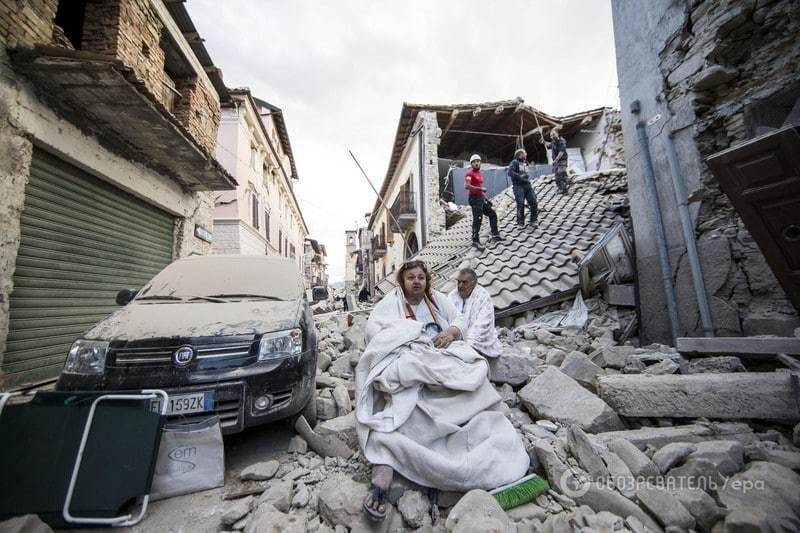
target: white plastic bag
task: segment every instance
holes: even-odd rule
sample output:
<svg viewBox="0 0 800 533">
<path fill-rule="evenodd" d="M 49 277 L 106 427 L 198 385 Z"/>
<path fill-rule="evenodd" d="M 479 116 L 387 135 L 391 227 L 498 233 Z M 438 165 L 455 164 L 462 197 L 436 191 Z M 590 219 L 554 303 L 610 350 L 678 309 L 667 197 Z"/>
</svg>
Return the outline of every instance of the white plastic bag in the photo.
<svg viewBox="0 0 800 533">
<path fill-rule="evenodd" d="M 224 447 L 218 417 L 215 416 L 195 423 L 185 424 L 165 424 L 161 439 L 156 467 L 151 487 L 151 500 L 155 500 L 224 486 Z"/>
</svg>

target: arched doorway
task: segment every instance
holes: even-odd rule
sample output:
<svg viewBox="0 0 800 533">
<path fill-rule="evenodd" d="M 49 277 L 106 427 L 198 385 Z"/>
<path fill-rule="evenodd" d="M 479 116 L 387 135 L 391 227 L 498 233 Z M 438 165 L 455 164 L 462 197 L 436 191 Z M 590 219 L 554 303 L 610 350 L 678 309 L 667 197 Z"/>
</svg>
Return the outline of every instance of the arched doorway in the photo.
<svg viewBox="0 0 800 533">
<path fill-rule="evenodd" d="M 408 260 L 419 252 L 418 241 L 415 232 L 410 232 L 406 237 L 406 241 L 407 245 L 404 251 L 404 260 Z"/>
</svg>

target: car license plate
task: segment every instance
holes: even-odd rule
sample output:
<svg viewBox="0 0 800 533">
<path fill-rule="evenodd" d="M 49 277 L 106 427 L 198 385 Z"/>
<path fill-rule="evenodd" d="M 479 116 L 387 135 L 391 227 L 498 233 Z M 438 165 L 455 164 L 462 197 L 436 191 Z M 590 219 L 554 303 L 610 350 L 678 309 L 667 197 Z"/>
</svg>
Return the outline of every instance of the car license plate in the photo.
<svg viewBox="0 0 800 533">
<path fill-rule="evenodd" d="M 167 415 L 179 415 L 205 412 L 213 410 L 213 392 L 197 392 L 199 393 L 168 395 Z M 157 413 L 161 411 L 163 399 L 159 397 L 151 402 L 151 410 Z"/>
</svg>

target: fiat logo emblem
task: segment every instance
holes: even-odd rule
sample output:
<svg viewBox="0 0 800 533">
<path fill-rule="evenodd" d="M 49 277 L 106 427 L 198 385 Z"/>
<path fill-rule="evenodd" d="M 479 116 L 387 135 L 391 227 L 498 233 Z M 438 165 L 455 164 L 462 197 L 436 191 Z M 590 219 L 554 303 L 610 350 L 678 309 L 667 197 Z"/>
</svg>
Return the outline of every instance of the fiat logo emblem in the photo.
<svg viewBox="0 0 800 533">
<path fill-rule="evenodd" d="M 195 353 L 192 347 L 188 346 L 184 346 L 179 348 L 173 353 L 172 360 L 175 365 L 180 367 L 185 366 L 192 362 L 194 358 Z"/>
</svg>

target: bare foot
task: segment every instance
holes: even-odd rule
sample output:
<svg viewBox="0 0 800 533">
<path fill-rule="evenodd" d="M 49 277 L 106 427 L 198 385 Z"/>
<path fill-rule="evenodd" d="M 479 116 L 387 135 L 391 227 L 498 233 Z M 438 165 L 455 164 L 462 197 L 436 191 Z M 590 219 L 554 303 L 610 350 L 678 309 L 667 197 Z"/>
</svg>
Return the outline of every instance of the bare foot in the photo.
<svg viewBox="0 0 800 533">
<path fill-rule="evenodd" d="M 384 515 L 386 511 L 386 494 L 391 484 L 393 476 L 393 470 L 390 466 L 384 465 L 374 465 L 372 472 L 372 484 L 377 490 L 371 489 L 368 493 L 364 501 L 364 505 L 380 515 Z M 383 497 L 379 496 L 378 492 L 383 493 Z"/>
</svg>

